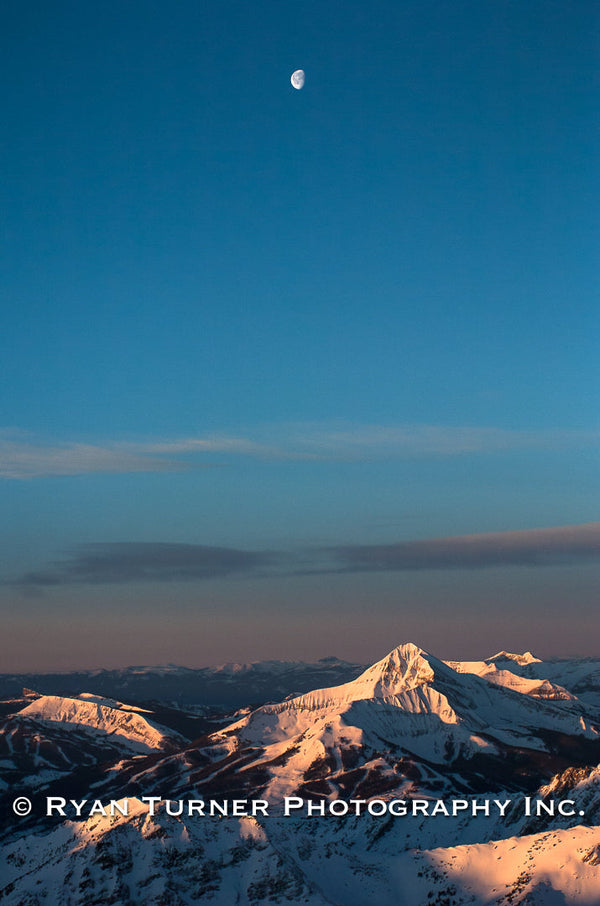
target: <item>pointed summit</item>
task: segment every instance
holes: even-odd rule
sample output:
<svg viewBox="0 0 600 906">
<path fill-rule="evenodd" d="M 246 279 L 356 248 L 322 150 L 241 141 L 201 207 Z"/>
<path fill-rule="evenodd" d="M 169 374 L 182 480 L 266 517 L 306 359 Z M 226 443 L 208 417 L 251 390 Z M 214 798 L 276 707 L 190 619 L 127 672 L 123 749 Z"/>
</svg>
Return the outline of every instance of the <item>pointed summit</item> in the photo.
<svg viewBox="0 0 600 906">
<path fill-rule="evenodd" d="M 290 706 L 310 709 L 334 706 L 339 706 L 343 703 L 371 700 L 391 701 L 416 689 L 426 689 L 432 686 L 435 677 L 443 677 L 453 672 L 448 667 L 413 643 L 406 643 L 395 648 L 385 657 L 368 668 L 353 681 L 338 686 L 314 691 L 292 700 Z"/>
<path fill-rule="evenodd" d="M 372 687 L 372 697 L 383 697 L 387 694 L 395 695 L 422 686 L 431 684 L 435 676 L 432 661 L 436 664 L 436 659 L 429 655 L 415 644 L 409 642 L 396 647 L 384 658 L 367 669 L 354 683 Z"/>
</svg>

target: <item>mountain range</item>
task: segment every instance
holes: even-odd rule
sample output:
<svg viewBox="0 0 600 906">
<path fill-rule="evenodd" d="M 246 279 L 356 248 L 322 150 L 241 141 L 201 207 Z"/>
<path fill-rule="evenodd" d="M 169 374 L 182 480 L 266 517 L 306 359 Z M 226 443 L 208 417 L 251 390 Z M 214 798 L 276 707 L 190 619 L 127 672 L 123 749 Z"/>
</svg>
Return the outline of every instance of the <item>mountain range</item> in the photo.
<svg viewBox="0 0 600 906">
<path fill-rule="evenodd" d="M 46 903 L 45 891 L 52 890 L 52 903 L 94 904 L 287 903 L 400 906 L 483 904 L 599 904 L 600 888 L 600 659 L 539 660 L 531 654 L 501 653 L 481 661 L 445 662 L 408 642 L 365 669 L 329 658 L 314 665 L 281 662 L 189 672 L 200 680 L 191 711 L 175 706 L 173 677 L 191 678 L 183 668 L 133 668 L 127 671 L 81 674 L 89 684 L 100 676 L 104 688 L 59 694 L 29 687 L 3 701 L 0 728 L 0 840 L 4 857 L 0 869 L 0 899 L 11 905 Z M 167 691 L 153 702 L 106 694 L 108 673 L 116 686 L 148 672 L 153 684 L 165 678 Z M 200 697 L 220 676 L 230 711 Z M 21 796 L 31 801 L 31 814 L 15 816 L 12 803 Z M 238 676 L 246 676 L 246 702 L 238 693 Z M 296 689 L 275 700 L 274 688 L 292 689 Z M 306 689 L 311 677 L 331 680 Z"/>
</svg>

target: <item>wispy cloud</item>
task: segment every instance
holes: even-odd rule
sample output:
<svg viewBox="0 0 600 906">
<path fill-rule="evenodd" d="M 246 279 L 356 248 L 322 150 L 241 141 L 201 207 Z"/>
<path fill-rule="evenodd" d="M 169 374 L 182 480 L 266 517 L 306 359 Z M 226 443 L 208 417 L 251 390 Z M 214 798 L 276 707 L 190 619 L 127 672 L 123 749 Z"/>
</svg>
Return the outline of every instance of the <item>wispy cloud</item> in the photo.
<svg viewBox="0 0 600 906">
<path fill-rule="evenodd" d="M 0 440 L 0 476 L 6 479 L 22 479 L 46 476 L 68 476 L 97 473 L 164 472 L 180 471 L 186 468 L 186 464 L 175 460 L 164 459 L 116 447 L 77 443 L 69 443 L 43 446 L 26 442 L 17 442 Z"/>
<path fill-rule="evenodd" d="M 93 444 L 67 441 L 47 444 L 33 441 L 26 437 L 9 437 L 0 435 L 0 477 L 7 479 L 23 479 L 50 476 L 68 476 L 104 473 L 167 472 L 179 472 L 215 464 L 201 459 L 202 455 L 217 453 L 253 456 L 267 456 L 269 451 L 252 441 L 233 437 L 213 437 L 137 442 L 111 441 Z"/>
<path fill-rule="evenodd" d="M 164 472 L 182 471 L 215 464 L 215 454 L 226 460 L 239 456 L 274 460 L 359 461 L 388 458 L 446 457 L 495 453 L 528 448 L 546 449 L 598 445 L 600 432 L 552 431 L 524 431 L 487 427 L 424 425 L 365 425 L 334 422 L 330 423 L 289 423 L 258 428 L 239 437 L 223 433 L 197 437 L 167 438 L 127 441 L 118 439 L 89 442 L 68 439 L 48 442 L 14 431 L 0 431 L 0 478 L 13 479 L 105 473 Z"/>
<path fill-rule="evenodd" d="M 83 545 L 66 559 L 55 562 L 43 569 L 25 574 L 12 584 L 31 589 L 60 585 L 195 581 L 231 577 L 305 575 L 341 573 L 477 569 L 521 566 L 542 567 L 600 561 L 600 522 L 581 525 L 398 542 L 384 545 L 342 545 L 294 551 L 253 551 L 188 544 L 132 542 Z"/>
<path fill-rule="evenodd" d="M 324 459 L 364 459 L 388 457 L 452 456 L 471 453 L 496 451 L 528 446 L 533 442 L 539 443 L 541 438 L 530 433 L 485 427 L 441 426 L 422 424 L 394 425 L 358 425 L 307 423 L 287 426 L 285 442 L 292 449 L 305 452 Z"/>
</svg>

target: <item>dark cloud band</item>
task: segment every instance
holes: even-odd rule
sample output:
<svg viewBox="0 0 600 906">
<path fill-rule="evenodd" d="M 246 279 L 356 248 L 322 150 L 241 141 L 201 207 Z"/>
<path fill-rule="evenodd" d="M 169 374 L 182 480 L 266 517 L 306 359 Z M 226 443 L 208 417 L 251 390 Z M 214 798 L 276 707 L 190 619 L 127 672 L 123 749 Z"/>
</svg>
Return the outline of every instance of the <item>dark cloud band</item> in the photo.
<svg viewBox="0 0 600 906">
<path fill-rule="evenodd" d="M 298 552 L 255 551 L 187 544 L 132 542 L 84 545 L 65 560 L 53 564 L 46 569 L 25 574 L 16 584 L 32 588 L 57 585 L 195 581 L 234 577 L 281 576 L 359 572 L 376 572 L 459 569 L 476 569 L 517 566 L 539 567 L 581 563 L 600 559 L 600 522 L 583 525 L 546 529 L 484 534 L 380 545 L 343 545 Z"/>
<path fill-rule="evenodd" d="M 22 577 L 19 584 L 45 586 L 67 584 L 93 584 L 142 582 L 146 581 L 163 582 L 203 580 L 261 571 L 272 566 L 277 557 L 271 553 L 247 551 L 230 548 L 172 543 L 123 542 L 125 543 L 93 544 L 85 545 L 75 551 L 70 559 L 56 563 L 46 570 L 29 573 Z"/>
<path fill-rule="evenodd" d="M 577 562 L 588 559 L 600 559 L 600 522 L 585 525 L 536 530 L 484 534 L 381 545 L 339 546 L 331 549 L 332 558 L 338 562 L 340 571 L 376 571 L 462 569 L 475 569 L 505 566 L 546 566 Z"/>
</svg>

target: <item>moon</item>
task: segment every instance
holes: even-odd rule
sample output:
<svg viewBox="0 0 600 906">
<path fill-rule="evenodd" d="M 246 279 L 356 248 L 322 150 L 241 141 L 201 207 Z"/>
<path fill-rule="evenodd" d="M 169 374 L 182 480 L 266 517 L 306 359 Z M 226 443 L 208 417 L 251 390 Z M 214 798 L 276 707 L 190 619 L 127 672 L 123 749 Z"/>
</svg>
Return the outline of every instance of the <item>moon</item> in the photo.
<svg viewBox="0 0 600 906">
<path fill-rule="evenodd" d="M 300 69 L 293 72 L 290 79 L 291 83 L 294 88 L 299 90 L 303 88 L 305 81 L 305 74 L 304 70 Z"/>
</svg>

